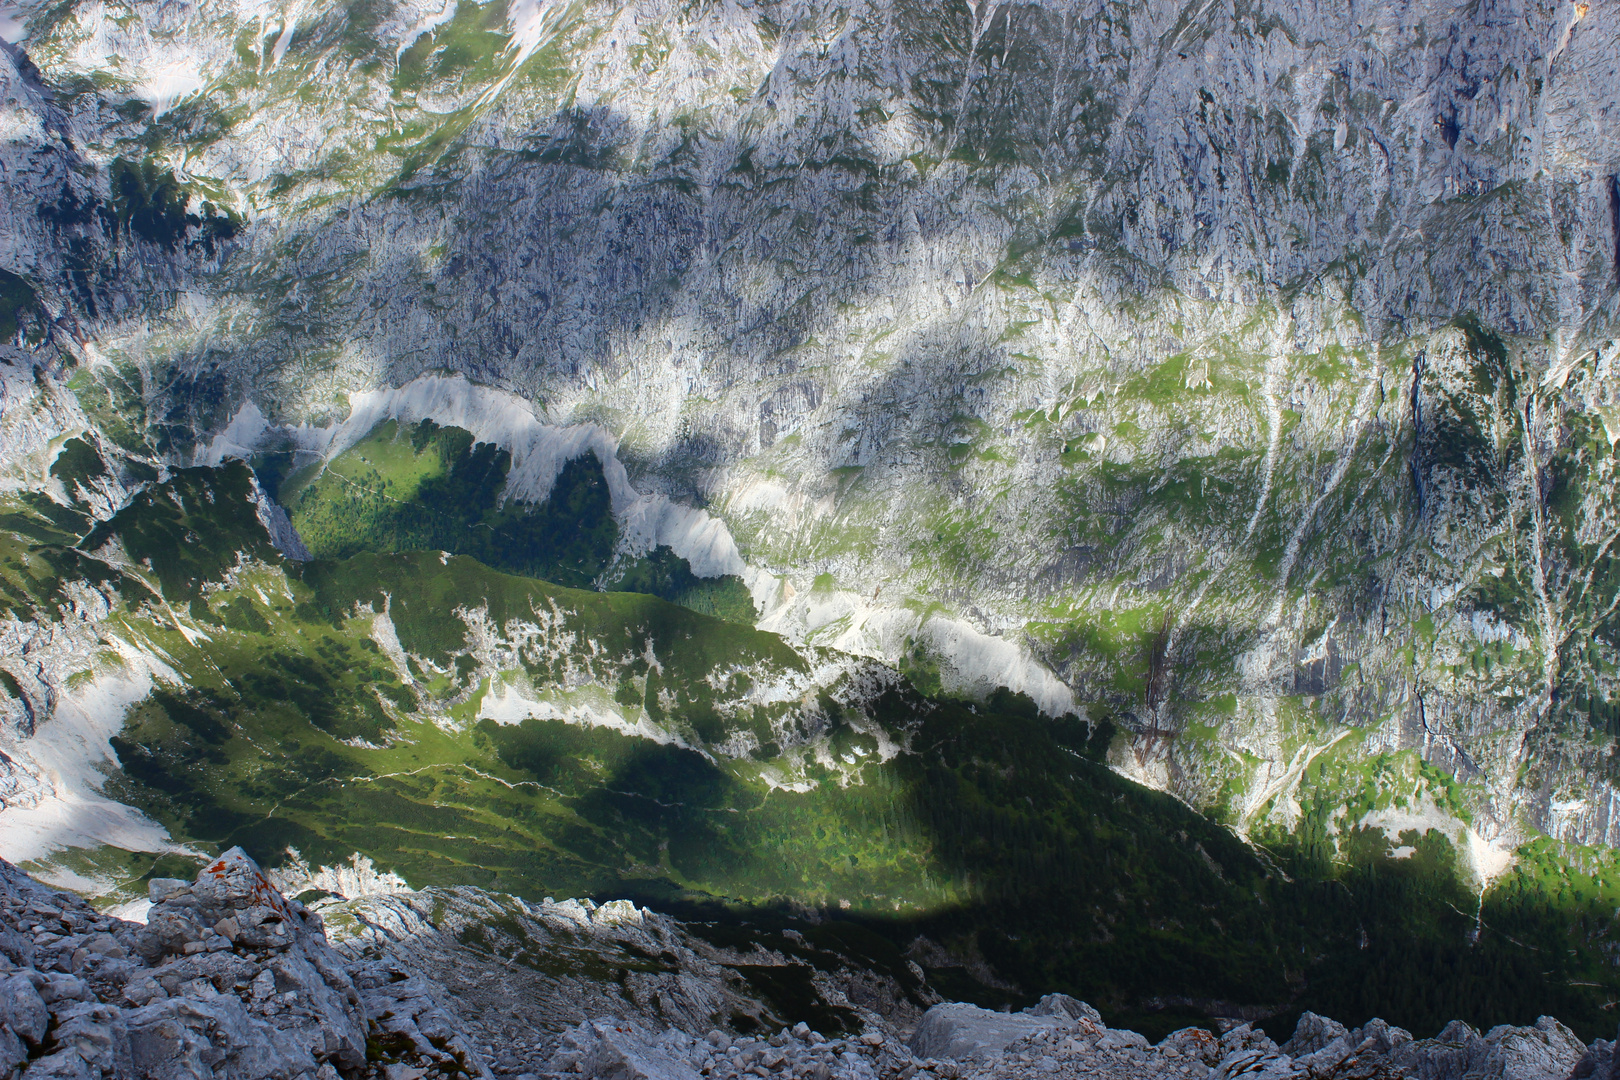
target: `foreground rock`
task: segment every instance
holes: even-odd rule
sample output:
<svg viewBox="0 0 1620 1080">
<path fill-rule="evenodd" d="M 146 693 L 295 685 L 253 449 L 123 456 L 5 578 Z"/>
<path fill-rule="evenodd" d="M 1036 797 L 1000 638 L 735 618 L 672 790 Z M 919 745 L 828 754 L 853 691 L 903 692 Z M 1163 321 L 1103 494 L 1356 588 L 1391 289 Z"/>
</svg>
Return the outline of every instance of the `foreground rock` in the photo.
<svg viewBox="0 0 1620 1080">
<path fill-rule="evenodd" d="M 104 916 L 76 897 L 42 887 L 7 863 L 0 868 L 0 1075 L 73 1080 L 227 1080 L 322 1080 L 373 1075 L 398 1080 L 436 1075 L 489 1077 L 489 1071 L 424 984 L 361 964 L 353 973 L 327 943 L 319 916 L 280 894 L 239 848 L 204 867 L 194 883 L 164 879 L 151 883 L 152 906 L 145 926 Z"/>
<path fill-rule="evenodd" d="M 1083 1020 L 1100 1029 L 1101 1017 L 1092 1007 L 1063 995 L 1049 995 L 1036 1007 L 1017 1014 L 993 1012 L 965 1003 L 942 1004 L 929 1010 L 908 1043 L 918 1056 L 928 1058 L 987 1061 L 999 1056 L 1011 1043 L 1021 1040 L 1037 1039 L 1054 1031 L 1074 1026 L 1076 1021 Z"/>
<path fill-rule="evenodd" d="M 385 961 L 429 977 L 455 1005 L 470 1037 L 491 1049 L 490 1064 L 497 1074 L 540 1070 L 565 1032 L 583 1022 L 609 1016 L 653 1033 L 672 1028 L 700 1038 L 710 1032 L 775 1031 L 805 1019 L 829 1034 L 851 1029 L 911 1030 L 929 1006 L 941 1000 L 897 951 L 888 970 L 870 956 L 855 956 L 836 936 L 759 928 L 718 933 L 704 923 L 687 923 L 621 900 L 598 905 L 588 900 L 533 901 L 463 886 L 319 900 L 311 904 L 324 918 L 332 946 L 354 966 Z"/>
<path fill-rule="evenodd" d="M 1058 1080 L 1147 1078 L 1221 1080 L 1620 1080 L 1612 1042 L 1585 1045 L 1554 1019 L 1481 1033 L 1459 1021 L 1422 1041 L 1377 1019 L 1355 1030 L 1308 1012 L 1282 1046 L 1246 1024 L 1221 1034 L 1186 1028 L 1153 1045 L 1136 1032 L 1108 1028 L 1094 1007 L 1058 993 L 1017 1014 L 942 1001 L 920 1015 L 890 1000 L 881 1011 L 855 1004 L 839 988 L 882 986 L 882 978 L 818 972 L 821 1009 L 851 1031 L 830 1037 L 803 1023 L 770 1025 L 782 1008 L 749 988 L 742 958 L 700 941 L 677 921 L 624 904 L 533 904 L 472 889 L 436 890 L 324 903 L 337 928 L 337 949 L 328 940 L 321 913 L 282 896 L 239 848 L 204 867 L 194 882 L 155 880 L 145 926 L 104 916 L 76 897 L 46 888 L 0 861 L 0 1079 L 13 1080 L 431 1080 L 435 1078 L 606 1080 Z M 756 967 L 787 970 L 793 961 L 759 946 L 745 957 Z M 611 1008 L 614 1016 L 579 1017 L 593 1008 Z M 775 1032 L 739 1036 L 736 1025 Z"/>
<path fill-rule="evenodd" d="M 1050 995 L 1037 1006 L 1018 1014 L 998 1013 L 959 1003 L 942 1004 L 929 1011 L 907 1044 L 880 1030 L 845 1039 L 826 1039 L 802 1026 L 764 1039 L 730 1039 L 717 1032 L 701 1040 L 673 1030 L 658 1034 L 631 1024 L 595 1020 L 571 1030 L 546 1070 L 555 1077 L 592 1077 L 604 1080 L 746 1080 L 750 1076 L 853 1080 L 1014 1080 L 1175 1078 L 1273 1080 L 1563 1080 L 1570 1077 L 1612 1079 L 1612 1044 L 1600 1041 L 1589 1050 L 1559 1022 L 1545 1016 L 1532 1027 L 1497 1027 L 1484 1035 L 1456 1021 L 1434 1039 L 1420 1040 L 1377 1019 L 1354 1031 L 1310 1013 L 1301 1018 L 1293 1038 L 1281 1046 L 1246 1024 L 1218 1036 L 1197 1027 L 1175 1032 L 1154 1046 L 1136 1032 L 1107 1028 L 1092 1007 L 1063 995 Z"/>
</svg>

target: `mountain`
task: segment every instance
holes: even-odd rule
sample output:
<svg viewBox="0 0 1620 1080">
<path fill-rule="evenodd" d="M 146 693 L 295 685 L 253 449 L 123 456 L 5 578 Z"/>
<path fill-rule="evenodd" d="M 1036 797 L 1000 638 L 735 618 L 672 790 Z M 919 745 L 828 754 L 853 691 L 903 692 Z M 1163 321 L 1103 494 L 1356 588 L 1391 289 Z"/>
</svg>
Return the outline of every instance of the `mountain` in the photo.
<svg viewBox="0 0 1620 1080">
<path fill-rule="evenodd" d="M 959 996 L 998 1006 L 1061 989 L 1143 1029 L 1229 1015 L 1287 1025 L 1304 1010 L 1409 1025 L 1526 1023 L 1552 1011 L 1589 1039 L 1610 1023 L 1616 828 L 1615 324 L 1620 302 L 1620 20 L 1607 4 L 1023 3 L 394 3 L 21 4 L 4 54 L 0 258 L 2 855 L 115 903 L 137 882 L 239 844 L 268 865 L 340 866 L 359 854 L 412 885 L 592 894 L 729 912 L 847 912 Z"/>
</svg>

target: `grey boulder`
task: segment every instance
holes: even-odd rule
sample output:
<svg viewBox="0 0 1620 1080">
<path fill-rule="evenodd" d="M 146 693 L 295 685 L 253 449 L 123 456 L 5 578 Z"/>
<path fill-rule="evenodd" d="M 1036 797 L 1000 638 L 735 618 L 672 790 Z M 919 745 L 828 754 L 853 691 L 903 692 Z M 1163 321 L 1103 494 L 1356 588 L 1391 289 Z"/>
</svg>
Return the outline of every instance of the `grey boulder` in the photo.
<svg viewBox="0 0 1620 1080">
<path fill-rule="evenodd" d="M 909 1046 L 918 1057 L 983 1062 L 999 1055 L 1014 1041 L 1044 1032 L 1080 1026 L 1081 1018 L 1055 1002 L 1040 1013 L 1030 1010 L 1017 1013 L 1001 1013 L 965 1003 L 943 1003 L 932 1006 L 923 1016 L 909 1042 Z M 1089 1012 L 1085 1019 L 1096 1017 L 1096 1012 L 1083 1003 L 1075 1002 Z M 1039 1009 L 1059 995 L 1053 995 L 1034 1008 Z"/>
<path fill-rule="evenodd" d="M 1389 1058 L 1416 1080 L 1566 1080 L 1586 1056 L 1586 1047 L 1569 1029 L 1552 1017 L 1542 1016 L 1533 1026 L 1522 1027 L 1499 1025 L 1482 1036 L 1463 1023 L 1452 1023 L 1435 1039 L 1410 1042 L 1396 1048 Z"/>
<path fill-rule="evenodd" d="M 1570 1080 L 1616 1080 L 1620 1075 L 1620 1070 L 1617 1065 L 1614 1042 L 1600 1039 L 1594 1041 L 1572 1071 Z"/>
<path fill-rule="evenodd" d="M 673 1029 L 655 1036 L 634 1023 L 605 1018 L 585 1022 L 569 1030 L 564 1036 L 548 1067 L 551 1073 L 571 1073 L 598 1080 L 701 1080 L 700 1074 L 690 1063 L 688 1055 L 696 1040 Z"/>
<path fill-rule="evenodd" d="M 265 1080 L 291 1080 L 316 1071 L 319 1065 L 305 1044 L 282 1037 L 274 1027 L 250 1016 L 240 1000 L 222 995 L 211 998 L 176 998 L 155 1002 L 131 1013 L 128 1018 L 132 1056 L 137 1075 L 155 1080 L 202 1080 L 206 1078 L 261 1078 Z"/>
<path fill-rule="evenodd" d="M 0 1024 L 26 1043 L 37 1046 L 42 1040 L 49 1025 L 49 1012 L 33 982 L 26 974 L 18 973 L 0 980 Z"/>
</svg>

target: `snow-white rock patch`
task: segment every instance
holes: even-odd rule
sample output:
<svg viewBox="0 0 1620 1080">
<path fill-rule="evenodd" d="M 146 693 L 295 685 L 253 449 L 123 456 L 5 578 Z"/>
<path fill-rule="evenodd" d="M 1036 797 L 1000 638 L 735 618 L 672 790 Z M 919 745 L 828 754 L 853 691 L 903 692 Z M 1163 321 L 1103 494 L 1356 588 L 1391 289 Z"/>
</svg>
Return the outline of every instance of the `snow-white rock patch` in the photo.
<svg viewBox="0 0 1620 1080">
<path fill-rule="evenodd" d="M 298 849 L 289 847 L 286 862 L 280 867 L 265 871 L 266 876 L 274 886 L 286 895 L 295 897 L 308 890 L 317 889 L 348 899 L 377 895 L 409 892 L 410 887 L 407 881 L 392 871 L 378 870 L 371 858 L 359 852 L 352 853 L 348 862 L 330 866 L 312 866 Z"/>
<path fill-rule="evenodd" d="M 504 725 L 519 724 L 528 719 L 561 721 L 575 726 L 610 729 L 627 736 L 644 738 L 660 744 L 693 749 L 685 740 L 653 723 L 643 715 L 632 720 L 617 708 L 607 691 L 596 687 L 579 687 L 562 694 L 536 693 L 524 686 L 527 680 L 511 673 L 491 677 L 490 687 L 480 701 L 478 717 Z"/>
<path fill-rule="evenodd" d="M 100 790 L 106 775 L 119 767 L 108 740 L 122 728 L 127 710 L 150 693 L 155 681 L 145 664 L 128 662 L 122 672 L 102 674 L 64 696 L 32 737 L 7 746 L 5 751 L 39 782 L 28 800 L 0 807 L 0 857 L 15 863 L 37 860 L 69 847 L 95 848 L 105 845 L 141 852 L 181 852 L 162 826 L 139 811 L 108 798 Z"/>
</svg>

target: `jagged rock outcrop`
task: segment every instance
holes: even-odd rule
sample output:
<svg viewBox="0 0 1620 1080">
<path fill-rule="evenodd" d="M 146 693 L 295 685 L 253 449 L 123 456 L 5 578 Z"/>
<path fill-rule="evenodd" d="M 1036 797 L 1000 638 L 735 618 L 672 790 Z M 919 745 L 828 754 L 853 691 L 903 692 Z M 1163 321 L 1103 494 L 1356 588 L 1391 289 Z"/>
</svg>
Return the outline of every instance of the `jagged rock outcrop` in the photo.
<svg viewBox="0 0 1620 1080">
<path fill-rule="evenodd" d="M 0 1076 L 78 1080 L 335 1080 L 338 1076 L 384 1075 L 386 1064 L 402 1063 L 413 1075 L 489 1075 L 480 1057 L 427 986 L 366 963 L 351 970 L 327 943 L 319 916 L 277 892 L 250 858 L 236 848 L 206 865 L 194 882 L 158 879 L 151 884 L 152 906 L 144 926 L 104 916 L 78 897 L 41 887 L 7 863 L 0 866 Z"/>
<path fill-rule="evenodd" d="M 857 1038 L 828 1040 L 802 1027 L 763 1039 L 732 1040 L 716 1033 L 701 1041 L 674 1031 L 658 1035 L 632 1024 L 597 1021 L 570 1030 L 548 1068 L 553 1074 L 636 1080 L 683 1080 L 696 1074 L 729 1080 L 772 1075 L 860 1080 L 889 1077 L 958 1080 L 1041 1080 L 1070 1077 L 1140 1080 L 1147 1077 L 1270 1080 L 1558 1080 L 1606 1075 L 1608 1044 L 1598 1042 L 1590 1052 L 1559 1022 L 1544 1016 L 1532 1027 L 1499 1027 L 1484 1035 L 1455 1023 L 1434 1040 L 1414 1040 L 1409 1033 L 1376 1020 L 1354 1031 L 1308 1012 L 1300 1020 L 1294 1037 L 1281 1047 L 1246 1023 L 1218 1036 L 1199 1028 L 1182 1029 L 1153 1045 L 1136 1032 L 1108 1028 L 1088 1005 L 1054 994 L 1024 1013 L 997 1013 L 960 1003 L 935 1005 L 906 1045 L 897 1042 L 890 1031 L 870 1030 Z"/>
<path fill-rule="evenodd" d="M 701 1034 L 740 1011 L 756 1015 L 761 1008 L 732 972 L 694 950 L 714 951 L 686 935 L 676 922 L 620 900 L 600 907 L 585 901 L 530 905 L 519 899 L 465 887 L 376 896 L 323 906 L 339 950 L 360 962 L 406 963 L 415 971 L 429 971 L 456 996 L 462 1010 L 475 1021 L 486 1019 L 490 1038 L 515 1037 L 521 1032 L 554 1036 L 564 1028 L 605 1014 L 656 1027 L 672 1026 Z"/>
<path fill-rule="evenodd" d="M 1580 1060 L 1571 1075 L 1571 1080 L 1613 1080 L 1620 1072 L 1617 1066 L 1614 1041 L 1598 1039 L 1592 1043 Z"/>
<path fill-rule="evenodd" d="M 921 1057 L 962 1060 L 986 1060 L 1002 1053 L 1010 1043 L 1055 1030 L 1071 1028 L 1076 1020 L 1087 1020 L 1094 1024 L 1101 1024 L 1101 1016 L 1089 1006 L 1062 995 L 1049 995 L 1035 1008 L 1019 1013 L 995 1013 L 964 1003 L 940 1004 L 930 1009 L 924 1016 L 909 1041 L 910 1048 Z"/>
<path fill-rule="evenodd" d="M 479 1045 L 495 1047 L 495 1066 L 539 1065 L 529 1058 L 536 1046 L 551 1047 L 566 1029 L 607 1015 L 650 1031 L 673 1029 L 698 1037 L 711 1031 L 774 1030 L 797 1019 L 792 1010 L 809 1008 L 849 1026 L 874 1025 L 908 1029 L 939 995 L 907 986 L 849 956 L 807 947 L 802 938 L 760 934 L 742 944 L 723 945 L 704 938 L 698 928 L 622 900 L 598 905 L 586 899 L 536 903 L 467 886 L 314 901 L 336 949 L 357 970 L 401 970 L 428 975 Z"/>
<path fill-rule="evenodd" d="M 833 1080 L 1047 1080 L 1071 1077 L 1309 1080 L 1611 1080 L 1614 1044 L 1600 1039 L 1588 1048 L 1550 1016 L 1529 1027 L 1498 1026 L 1484 1035 L 1460 1022 L 1423 1041 L 1377 1019 L 1355 1030 L 1308 1012 L 1282 1047 L 1246 1023 L 1220 1034 L 1187 1027 L 1152 1045 L 1136 1032 L 1109 1028 L 1090 1005 L 1058 993 L 1017 1014 L 942 1001 L 920 1016 L 851 1010 L 851 1032 L 828 1037 L 801 1020 L 752 1036 L 709 1024 L 702 1007 L 752 1007 L 728 1018 L 758 1031 L 770 1005 L 736 991 L 735 979 L 674 920 L 621 902 L 599 906 L 573 901 L 535 906 L 470 889 L 405 892 L 321 904 L 338 929 L 338 949 L 328 943 L 322 914 L 281 895 L 248 857 L 237 848 L 208 863 L 193 882 L 155 879 L 145 925 L 107 917 L 77 897 L 43 887 L 8 864 L 0 863 L 0 1078 L 71 1080 L 425 1080 L 454 1077 L 578 1080 Z M 663 955 L 678 974 L 633 986 L 611 964 Z M 527 968 L 534 977 L 480 987 L 498 966 Z M 625 1008 L 577 1022 L 579 1014 L 608 1002 Z M 494 930 L 529 949 L 503 949 L 488 935 Z"/>
</svg>

